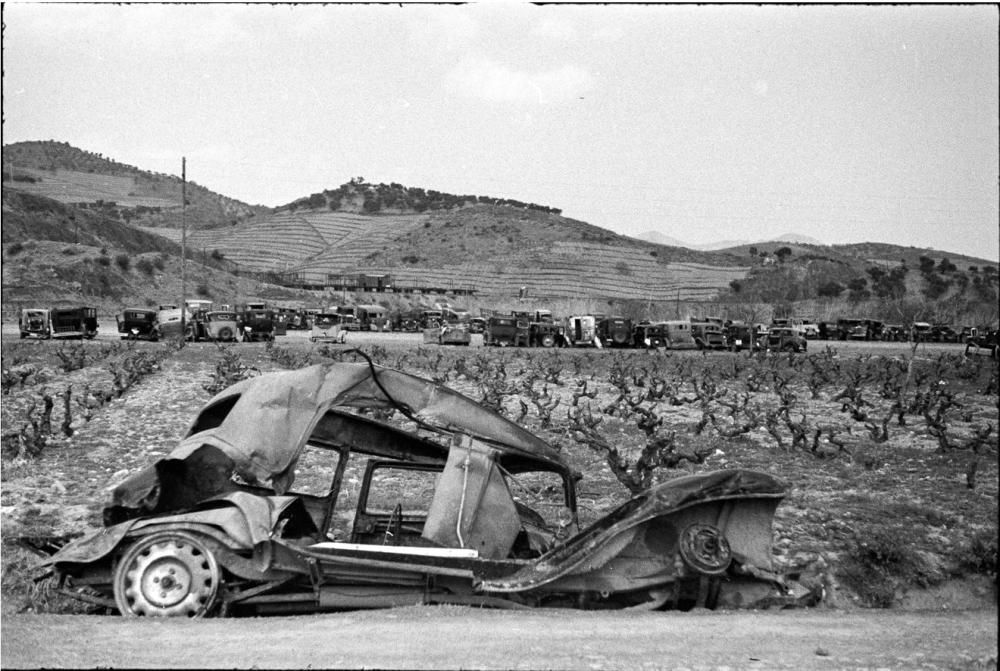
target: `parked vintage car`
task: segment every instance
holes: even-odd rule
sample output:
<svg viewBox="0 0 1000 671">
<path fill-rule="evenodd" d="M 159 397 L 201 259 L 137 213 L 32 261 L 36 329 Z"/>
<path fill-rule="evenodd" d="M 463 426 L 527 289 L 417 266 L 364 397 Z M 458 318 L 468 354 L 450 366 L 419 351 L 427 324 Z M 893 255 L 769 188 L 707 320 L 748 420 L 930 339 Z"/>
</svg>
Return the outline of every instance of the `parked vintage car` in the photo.
<svg viewBox="0 0 1000 671">
<path fill-rule="evenodd" d="M 744 350 L 756 351 L 761 349 L 761 341 L 753 325 L 742 322 L 732 322 L 726 328 L 726 345 L 730 351 L 737 352 Z"/>
<path fill-rule="evenodd" d="M 722 326 L 712 322 L 692 322 L 691 327 L 692 336 L 698 349 L 725 349 L 727 346 Z"/>
<path fill-rule="evenodd" d="M 312 319 L 312 324 L 310 338 L 310 342 L 340 343 L 344 343 L 346 338 L 346 331 L 341 328 L 341 315 L 334 313 L 327 312 L 315 314 Z"/>
<path fill-rule="evenodd" d="M 75 308 L 30 308 L 22 309 L 19 315 L 19 326 L 20 338 L 34 337 L 42 339 L 59 338 L 93 339 L 98 332 L 97 312 L 95 307 L 77 307 Z"/>
<path fill-rule="evenodd" d="M 483 344 L 490 346 L 507 346 L 516 347 L 528 345 L 529 333 L 529 323 L 526 319 L 513 316 L 495 316 L 488 317 L 483 337 Z"/>
<path fill-rule="evenodd" d="M 842 318 L 837 320 L 837 338 L 841 340 L 871 340 L 873 334 L 867 319 L 847 318 Z"/>
<path fill-rule="evenodd" d="M 207 340 L 225 342 L 234 342 L 238 340 L 239 328 L 237 314 L 232 311 L 200 311 L 194 313 L 191 320 L 188 324 L 188 337 L 194 341 Z"/>
<path fill-rule="evenodd" d="M 930 339 L 935 342 L 948 343 L 956 343 L 961 342 L 960 335 L 950 324 L 944 323 L 932 323 L 930 333 Z"/>
<path fill-rule="evenodd" d="M 693 337 L 692 326 L 690 320 L 669 320 L 660 323 L 664 331 L 666 338 L 666 347 L 669 349 L 690 349 L 698 347 Z"/>
<path fill-rule="evenodd" d="M 797 330 L 791 327 L 772 327 L 768 332 L 766 339 L 766 350 L 773 352 L 807 352 L 807 341 Z"/>
<path fill-rule="evenodd" d="M 156 323 L 155 328 L 157 339 L 170 338 L 179 338 L 183 336 L 186 323 L 193 317 L 189 310 L 183 310 L 172 304 L 159 305 L 156 316 Z M 182 314 L 184 320 L 182 323 Z"/>
<path fill-rule="evenodd" d="M 916 321 L 911 324 L 910 333 L 910 340 L 914 342 L 925 342 L 931 340 L 931 331 L 932 327 L 929 322 Z"/>
<path fill-rule="evenodd" d="M 559 451 L 510 420 L 445 386 L 369 363 L 328 363 L 250 378 L 228 388 L 207 402 L 173 452 L 118 484 L 104 510 L 104 528 L 62 546 L 42 563 L 56 574 L 59 591 L 134 616 L 194 617 L 219 614 L 308 612 L 434 603 L 498 607 L 648 608 L 751 607 L 814 602 L 816 597 L 776 572 L 772 563 L 772 520 L 787 486 L 766 473 L 739 469 L 692 474 L 654 486 L 579 531 L 575 473 Z M 420 428 L 409 431 L 358 411 L 396 411 Z M 350 476 L 360 478 L 360 488 L 343 486 Z"/>
<path fill-rule="evenodd" d="M 143 339 L 153 341 L 158 340 L 158 332 L 156 328 L 156 321 L 157 311 L 143 308 L 126 308 L 121 315 L 116 315 L 117 329 L 123 340 L 132 339 L 130 340 Z"/>
<path fill-rule="evenodd" d="M 583 347 L 594 346 L 601 347 L 602 343 L 597 336 L 596 325 L 597 321 L 595 317 L 591 315 L 574 316 L 566 317 L 563 325 L 563 331 L 564 343 L 569 346 L 576 347 Z"/>
<path fill-rule="evenodd" d="M 620 316 L 602 316 L 597 319 L 596 326 L 596 335 L 605 347 L 631 347 L 633 326 L 631 320 L 625 318 Z"/>
<path fill-rule="evenodd" d="M 482 334 L 485 330 L 486 323 L 486 319 L 479 317 L 470 317 L 468 328 L 470 333 L 477 334 Z"/>
<path fill-rule="evenodd" d="M 908 333 L 906 328 L 900 324 L 887 324 L 883 327 L 881 337 L 883 341 L 894 342 L 905 342 L 908 338 Z"/>
<path fill-rule="evenodd" d="M 419 312 L 413 311 L 397 313 L 392 320 L 392 330 L 406 332 L 415 332 L 421 330 Z"/>
<path fill-rule="evenodd" d="M 275 321 L 273 309 L 252 308 L 238 314 L 238 324 L 244 342 L 263 341 L 273 341 L 275 336 Z"/>
<path fill-rule="evenodd" d="M 998 352 L 998 332 L 996 328 L 976 328 L 974 327 L 969 329 L 964 342 L 966 343 L 965 354 L 967 356 L 974 354 L 987 354 L 993 358 L 997 358 Z"/>
<path fill-rule="evenodd" d="M 455 324 L 444 324 L 440 326 L 424 329 L 423 334 L 423 340 L 424 344 L 457 345 L 468 346 L 471 341 L 471 336 L 468 329 L 464 323 L 457 323 Z"/>
<path fill-rule="evenodd" d="M 665 330 L 661 324 L 645 321 L 637 323 L 633 328 L 632 341 L 632 346 L 638 348 L 656 349 L 665 348 L 667 343 Z"/>
</svg>

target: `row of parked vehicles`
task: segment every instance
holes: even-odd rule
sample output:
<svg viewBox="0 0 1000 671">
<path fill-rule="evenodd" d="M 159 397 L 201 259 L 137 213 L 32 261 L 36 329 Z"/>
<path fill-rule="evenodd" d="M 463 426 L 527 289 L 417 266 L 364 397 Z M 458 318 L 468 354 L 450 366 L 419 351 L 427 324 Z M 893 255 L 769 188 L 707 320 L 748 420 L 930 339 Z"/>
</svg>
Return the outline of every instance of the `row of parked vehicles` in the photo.
<svg viewBox="0 0 1000 671">
<path fill-rule="evenodd" d="M 234 306 L 226 305 L 216 306 L 212 301 L 188 300 L 183 308 L 173 304 L 162 304 L 157 309 L 145 308 L 127 308 L 120 315 L 116 315 L 117 329 L 122 339 L 156 341 L 161 339 L 182 337 L 195 341 L 206 340 L 224 342 L 273 340 L 276 335 L 284 334 L 289 327 L 295 328 L 287 318 L 280 318 L 278 310 L 270 308 L 264 303 L 248 303 Z"/>
<path fill-rule="evenodd" d="M 593 315 L 578 315 L 556 320 L 549 311 L 539 310 L 532 312 L 513 312 L 508 315 L 493 315 L 485 319 L 484 344 L 489 346 L 633 348 L 728 350 L 757 349 L 804 352 L 807 348 L 806 338 L 792 327 L 754 325 L 713 318 L 662 321 L 658 322 L 643 321 L 636 323 L 621 316 Z"/>
</svg>

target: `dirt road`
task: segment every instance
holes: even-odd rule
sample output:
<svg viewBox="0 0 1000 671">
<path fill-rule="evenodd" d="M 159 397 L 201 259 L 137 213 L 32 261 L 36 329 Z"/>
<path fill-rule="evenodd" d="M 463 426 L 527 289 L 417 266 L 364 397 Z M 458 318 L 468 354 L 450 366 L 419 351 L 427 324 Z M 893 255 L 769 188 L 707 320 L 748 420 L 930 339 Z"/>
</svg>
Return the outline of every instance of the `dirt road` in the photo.
<svg viewBox="0 0 1000 671">
<path fill-rule="evenodd" d="M 683 613 L 544 611 L 518 612 L 436 606 L 292 617 L 186 621 L 127 620 L 110 616 L 18 616 L 2 620 L 2 668 L 49 667 L 268 668 L 567 669 L 733 669 L 997 669 L 997 610 L 933 613 L 870 611 L 691 612 Z"/>
</svg>

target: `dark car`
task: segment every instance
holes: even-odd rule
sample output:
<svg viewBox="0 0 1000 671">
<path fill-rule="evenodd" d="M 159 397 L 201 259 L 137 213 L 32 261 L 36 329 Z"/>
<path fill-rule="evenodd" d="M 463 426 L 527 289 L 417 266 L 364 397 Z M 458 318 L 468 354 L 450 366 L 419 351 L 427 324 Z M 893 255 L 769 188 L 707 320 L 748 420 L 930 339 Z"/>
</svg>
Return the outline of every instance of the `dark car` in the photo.
<svg viewBox="0 0 1000 671">
<path fill-rule="evenodd" d="M 666 348 L 668 345 L 668 335 L 666 330 L 661 323 L 640 322 L 633 327 L 632 346 L 638 348 L 657 349 Z"/>
<path fill-rule="evenodd" d="M 627 347 L 631 346 L 633 329 L 631 320 L 618 316 L 607 317 L 599 318 L 596 323 L 596 335 L 605 346 L 616 347 Z"/>
<path fill-rule="evenodd" d="M 510 346 L 514 347 L 527 346 L 529 342 L 529 322 L 524 318 L 520 318 L 512 316 L 492 316 L 487 319 L 483 337 L 484 345 L 495 346 Z"/>
<path fill-rule="evenodd" d="M 239 326 L 244 342 L 263 341 L 273 341 L 275 336 L 275 319 L 274 312 L 269 309 L 248 309 L 239 315 Z"/>
<path fill-rule="evenodd" d="M 726 340 L 726 345 L 730 351 L 738 352 L 744 349 L 754 351 L 759 350 L 761 346 L 760 340 L 753 325 L 740 322 L 735 322 L 727 325 L 725 334 Z"/>
<path fill-rule="evenodd" d="M 843 318 L 838 320 L 837 325 L 837 337 L 841 340 L 872 340 L 872 331 L 868 319 Z"/>
<path fill-rule="evenodd" d="M 796 329 L 788 327 L 772 327 L 768 332 L 766 339 L 766 347 L 768 351 L 777 352 L 807 352 L 807 341 Z"/>
<path fill-rule="evenodd" d="M 931 325 L 930 335 L 930 339 L 935 342 L 948 343 L 956 343 L 960 342 L 960 337 L 959 332 L 954 329 L 950 324 L 942 323 L 935 323 Z"/>
<path fill-rule="evenodd" d="M 154 341 L 158 340 L 158 331 L 156 327 L 156 321 L 157 311 L 152 309 L 128 308 L 123 311 L 121 315 L 116 315 L 117 329 L 121 335 L 121 339 L 144 339 Z"/>
<path fill-rule="evenodd" d="M 484 332 L 486 324 L 486 319 L 478 317 L 474 317 L 469 319 L 468 329 L 470 333 L 475 334 L 481 334 Z"/>
<path fill-rule="evenodd" d="M 967 356 L 973 354 L 987 354 L 993 358 L 997 358 L 998 350 L 998 332 L 996 328 L 970 328 L 965 338 L 966 347 L 964 352 Z"/>
<path fill-rule="evenodd" d="M 907 330 L 903 325 L 897 324 L 886 324 L 882 330 L 881 337 L 882 341 L 895 342 L 905 342 L 908 338 L 908 334 Z"/>
<path fill-rule="evenodd" d="M 699 349 L 725 349 L 727 346 L 722 326 L 713 322 L 692 322 L 691 326 L 692 336 L 694 338 L 696 345 Z"/>
<path fill-rule="evenodd" d="M 484 607 L 663 608 L 782 606 L 816 597 L 774 571 L 772 563 L 772 518 L 788 487 L 767 473 L 738 469 L 692 474 L 654 485 L 580 531 L 575 487 L 578 477 L 560 451 L 505 417 L 446 387 L 398 371 L 369 364 L 330 363 L 262 375 L 235 384 L 208 401 L 173 452 L 118 484 L 103 512 L 105 528 L 65 544 L 41 564 L 54 572 L 62 593 L 132 616 L 174 617 L 309 612 L 436 603 Z M 397 411 L 420 428 L 407 430 L 358 411 Z"/>
</svg>

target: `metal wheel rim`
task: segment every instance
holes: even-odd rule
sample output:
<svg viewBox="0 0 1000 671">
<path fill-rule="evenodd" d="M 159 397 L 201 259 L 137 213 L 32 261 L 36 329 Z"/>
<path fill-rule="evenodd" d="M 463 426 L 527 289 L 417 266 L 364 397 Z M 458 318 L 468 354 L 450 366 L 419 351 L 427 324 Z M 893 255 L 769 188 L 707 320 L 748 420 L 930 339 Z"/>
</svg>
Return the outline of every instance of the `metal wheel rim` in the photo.
<svg viewBox="0 0 1000 671">
<path fill-rule="evenodd" d="M 705 575 L 719 575 L 725 573 L 732 561 L 732 553 L 728 542 L 720 530 L 716 526 L 705 524 L 691 524 L 682 532 L 679 548 L 682 559 L 690 567 L 696 571 Z"/>
<path fill-rule="evenodd" d="M 209 614 L 217 603 L 221 581 L 221 574 L 215 558 L 196 537 L 182 532 L 155 533 L 138 541 L 124 554 L 115 571 L 114 582 L 115 600 L 120 612 L 126 616 L 181 617 L 200 617 Z"/>
</svg>

